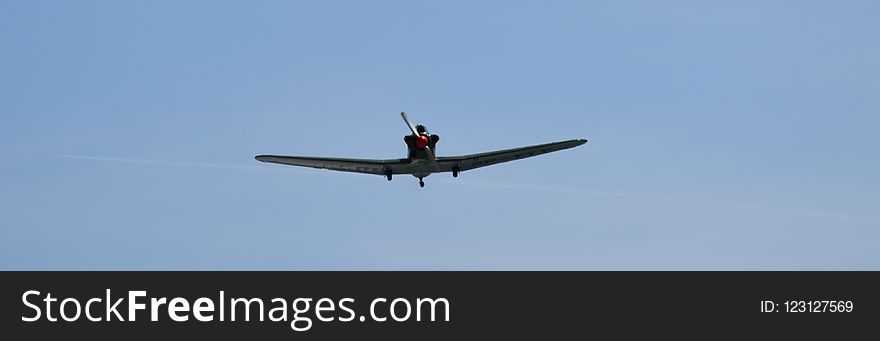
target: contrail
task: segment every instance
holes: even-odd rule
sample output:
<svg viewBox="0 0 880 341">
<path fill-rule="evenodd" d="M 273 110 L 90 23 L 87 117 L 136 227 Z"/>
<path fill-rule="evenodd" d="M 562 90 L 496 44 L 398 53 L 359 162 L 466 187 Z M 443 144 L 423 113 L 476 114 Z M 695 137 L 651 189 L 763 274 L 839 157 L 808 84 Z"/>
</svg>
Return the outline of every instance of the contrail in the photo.
<svg viewBox="0 0 880 341">
<path fill-rule="evenodd" d="M 56 154 L 57 157 L 88 160 L 116 162 L 140 164 L 148 165 L 163 166 L 190 167 L 249 171 L 267 171 L 278 170 L 274 168 L 254 166 L 230 164 L 196 162 L 180 161 L 155 160 L 145 159 L 123 158 L 98 156 L 63 154 Z"/>
<path fill-rule="evenodd" d="M 67 154 L 55 154 L 56 157 L 75 159 L 126 163 L 157 166 L 186 167 L 193 168 L 203 168 L 227 170 L 244 171 L 279 172 L 293 172 L 314 174 L 321 175 L 330 175 L 331 172 L 310 170 L 293 167 L 275 167 L 264 165 L 252 165 L 230 164 L 199 162 L 163 160 L 126 158 L 100 156 Z M 359 176 L 353 173 L 349 173 L 342 172 L 343 175 Z M 338 173 L 333 175 L 339 176 Z"/>
</svg>

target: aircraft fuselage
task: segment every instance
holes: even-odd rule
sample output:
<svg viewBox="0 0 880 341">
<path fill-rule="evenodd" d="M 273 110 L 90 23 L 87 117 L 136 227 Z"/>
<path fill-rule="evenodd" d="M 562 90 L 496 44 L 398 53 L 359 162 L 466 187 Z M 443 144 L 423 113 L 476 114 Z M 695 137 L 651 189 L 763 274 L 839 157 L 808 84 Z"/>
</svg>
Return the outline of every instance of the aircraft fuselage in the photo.
<svg viewBox="0 0 880 341">
<path fill-rule="evenodd" d="M 419 137 L 412 135 L 408 135 L 404 136 L 404 142 L 406 143 L 408 151 L 407 157 L 410 163 L 416 166 L 420 166 L 426 170 L 423 172 L 411 174 L 414 176 L 421 179 L 431 174 L 434 167 L 433 162 L 433 158 L 436 154 L 436 145 L 439 140 L 439 135 L 434 134 L 430 135 L 422 125 L 418 126 L 419 132 Z M 420 145 L 420 138 L 428 143 L 422 142 L 425 146 Z"/>
</svg>

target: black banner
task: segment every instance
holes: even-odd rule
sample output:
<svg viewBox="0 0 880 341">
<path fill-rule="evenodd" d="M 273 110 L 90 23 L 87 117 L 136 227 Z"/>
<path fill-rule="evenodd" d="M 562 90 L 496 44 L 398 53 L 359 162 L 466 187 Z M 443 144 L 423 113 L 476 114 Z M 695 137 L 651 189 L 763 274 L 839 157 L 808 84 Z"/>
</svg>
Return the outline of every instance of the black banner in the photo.
<svg viewBox="0 0 880 341">
<path fill-rule="evenodd" d="M 780 336 L 829 334 L 839 336 L 876 331 L 875 325 L 880 321 L 880 273 L 876 272 L 2 272 L 2 324 L 4 332 L 32 339 L 61 337 L 111 339 L 171 337 L 334 339 L 345 337 L 396 339 L 563 336 L 580 338 L 605 333 L 619 337 L 634 335 L 677 335 L 708 336 L 735 335 L 760 337 L 773 333 Z"/>
</svg>

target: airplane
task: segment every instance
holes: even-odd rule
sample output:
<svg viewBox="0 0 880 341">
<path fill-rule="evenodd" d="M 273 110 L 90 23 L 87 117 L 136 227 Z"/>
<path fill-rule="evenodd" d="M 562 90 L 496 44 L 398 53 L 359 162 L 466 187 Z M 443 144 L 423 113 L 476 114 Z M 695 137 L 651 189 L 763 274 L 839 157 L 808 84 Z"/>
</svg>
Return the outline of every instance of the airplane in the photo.
<svg viewBox="0 0 880 341">
<path fill-rule="evenodd" d="M 352 172 L 385 176 L 390 182 L 395 174 L 408 174 L 418 178 L 420 187 L 425 187 L 424 178 L 434 173 L 451 172 L 453 177 L 458 177 L 460 172 L 571 148 L 585 144 L 587 139 L 577 139 L 468 155 L 437 157 L 435 153 L 440 136 L 430 133 L 424 125 L 412 125 L 405 112 L 401 112 L 401 116 L 413 134 L 404 136 L 404 140 L 408 149 L 408 158 L 396 159 L 359 159 L 268 155 L 258 155 L 254 159 L 263 162 L 348 172 Z"/>
</svg>

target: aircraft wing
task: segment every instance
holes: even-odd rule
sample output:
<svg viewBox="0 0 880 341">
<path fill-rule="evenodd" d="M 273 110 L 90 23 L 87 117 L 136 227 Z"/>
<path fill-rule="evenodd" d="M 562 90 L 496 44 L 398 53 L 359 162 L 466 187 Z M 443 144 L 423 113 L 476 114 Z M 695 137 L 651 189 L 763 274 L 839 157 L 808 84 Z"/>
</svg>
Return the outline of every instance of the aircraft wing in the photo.
<svg viewBox="0 0 880 341">
<path fill-rule="evenodd" d="M 463 171 L 526 158 L 579 146 L 587 142 L 586 138 L 571 140 L 524 147 L 468 155 L 447 157 L 438 157 L 437 161 L 442 171 L 447 172 L 457 168 L 458 171 Z"/>
<path fill-rule="evenodd" d="M 365 159 L 332 158 L 316 157 L 280 156 L 274 155 L 260 155 L 255 157 L 258 161 L 288 165 L 309 167 L 322 169 L 380 175 L 385 175 L 386 171 L 390 170 L 395 174 L 404 173 L 409 164 L 406 159 L 389 159 L 385 160 Z"/>
</svg>

